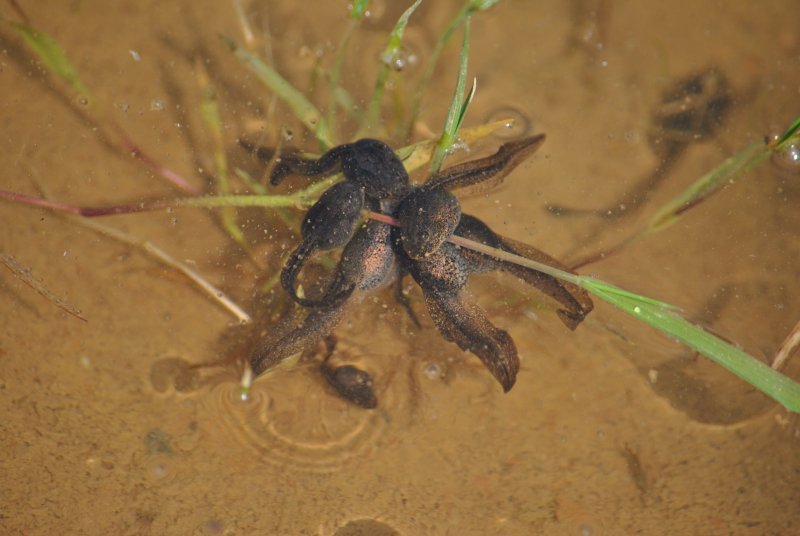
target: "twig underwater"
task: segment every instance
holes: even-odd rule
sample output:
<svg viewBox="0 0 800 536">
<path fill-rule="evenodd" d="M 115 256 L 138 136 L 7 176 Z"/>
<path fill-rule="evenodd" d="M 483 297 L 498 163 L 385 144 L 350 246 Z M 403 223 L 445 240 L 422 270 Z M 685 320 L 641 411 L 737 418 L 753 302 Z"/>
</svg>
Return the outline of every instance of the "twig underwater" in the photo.
<svg viewBox="0 0 800 536">
<path fill-rule="evenodd" d="M 544 265 L 455 236 L 451 239 L 457 246 L 468 248 L 537 270 L 577 285 L 652 327 L 700 352 L 770 396 L 791 411 L 800 412 L 800 385 L 732 345 L 683 319 L 673 306 L 623 290 L 604 282 Z M 432 176 L 456 143 L 469 143 L 508 123 L 504 121 L 467 129 L 460 129 L 470 102 L 475 95 L 475 83 L 465 99 L 470 17 L 498 3 L 472 0 L 466 2 L 438 42 L 416 93 L 406 132 L 410 131 L 419 114 L 419 102 L 445 45 L 456 29 L 464 27 L 458 79 L 446 123 L 439 138 L 407 146 L 396 151 L 409 171 L 417 170 L 430 162 Z M 220 188 L 220 194 L 147 201 L 109 207 L 84 207 L 15 192 L 0 191 L 0 196 L 11 201 L 88 217 L 96 217 L 181 207 L 225 207 L 227 212 L 234 207 L 297 208 L 309 206 L 323 190 L 340 178 L 335 176 L 290 195 L 238 195 L 226 186 Z M 798 141 L 799 118 L 782 136 L 763 147 L 751 146 L 729 159 L 697 181 L 686 191 L 656 213 L 646 227 L 623 244 L 649 236 L 674 223 L 679 217 L 727 184 L 739 179 L 749 170 Z M 330 113 L 324 113 L 275 69 L 227 36 L 220 36 L 233 55 L 263 83 L 313 133 L 319 147 L 323 151 L 335 145 L 335 123 Z M 27 22 L 11 24 L 37 57 L 75 92 L 88 98 L 90 94 L 64 52 L 51 37 Z M 214 137 L 218 179 L 229 176 L 218 131 L 218 112 L 215 108 L 213 89 L 206 85 L 205 122 Z M 189 182 L 161 167 L 139 150 L 137 145 L 120 130 L 123 148 L 183 190 L 195 193 Z M 374 131 L 376 123 L 373 110 L 380 110 L 381 96 L 386 80 L 378 78 L 372 103 L 364 119 L 367 131 Z M 340 77 L 335 70 L 330 79 L 332 95 L 346 98 L 346 91 L 340 85 Z M 232 237 L 236 234 L 235 215 L 223 216 Z M 358 9 L 363 8 L 364 2 L 355 2 L 353 8 L 353 29 L 359 24 Z M 583 266 L 606 256 L 601 253 L 576 266 Z M 371 218 L 390 224 L 386 216 L 372 213 Z M 417 2 L 404 15 L 402 27 L 407 23 Z M 396 47 L 402 38 L 402 30 L 393 34 Z M 146 247 L 150 254 L 163 258 L 159 253 Z M 337 105 L 331 102 L 329 110 Z"/>
<path fill-rule="evenodd" d="M 0 263 L 10 270 L 16 277 L 35 290 L 47 300 L 57 307 L 76 318 L 86 322 L 87 320 L 78 308 L 51 292 L 42 281 L 36 278 L 29 267 L 23 265 L 12 256 L 0 251 Z"/>
</svg>

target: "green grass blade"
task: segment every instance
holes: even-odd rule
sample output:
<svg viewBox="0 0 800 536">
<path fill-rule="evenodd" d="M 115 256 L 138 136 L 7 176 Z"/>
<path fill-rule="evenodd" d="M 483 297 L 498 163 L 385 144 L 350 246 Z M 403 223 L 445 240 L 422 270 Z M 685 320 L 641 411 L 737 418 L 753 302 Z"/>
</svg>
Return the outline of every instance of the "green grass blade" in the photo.
<svg viewBox="0 0 800 536">
<path fill-rule="evenodd" d="M 361 135 L 368 135 L 375 132 L 380 117 L 381 103 L 386 84 L 391 70 L 390 66 L 400 50 L 403 34 L 408 22 L 409 18 L 420 4 L 422 0 L 416 0 L 400 17 L 391 32 L 386 47 L 381 55 L 382 59 L 372 96 L 367 109 L 366 120 L 361 129 Z"/>
<path fill-rule="evenodd" d="M 578 285 L 599 298 L 613 305 L 671 337 L 698 351 L 713 361 L 732 372 L 794 412 L 800 412 L 800 384 L 780 373 L 753 357 L 681 317 L 674 306 L 654 299 L 639 295 L 590 277 L 576 275 L 503 251 L 453 235 L 450 241 L 456 244 L 503 260 L 521 265 Z"/>
<path fill-rule="evenodd" d="M 427 62 L 422 76 L 413 96 L 411 108 L 405 128 L 405 136 L 409 136 L 418 117 L 421 109 L 422 99 L 435 71 L 442 53 L 453 34 L 471 15 L 477 12 L 486 10 L 497 4 L 500 0 L 467 0 L 462 8 L 453 18 L 448 26 L 440 36 Z"/>
<path fill-rule="evenodd" d="M 676 222 L 685 211 L 714 193 L 721 188 L 738 180 L 743 174 L 768 157 L 769 153 L 764 151 L 762 143 L 754 143 L 728 159 L 693 183 L 679 195 L 660 208 L 650 220 L 643 231 L 648 235 L 662 230 Z"/>
<path fill-rule="evenodd" d="M 245 49 L 238 46 L 234 40 L 222 34 L 221 39 L 227 44 L 236 57 L 252 71 L 261 82 L 265 85 L 276 95 L 287 104 L 296 117 L 316 136 L 322 150 L 326 150 L 334 145 L 332 138 L 328 129 L 326 121 L 315 106 L 307 99 L 305 95 L 294 87 L 273 68 L 262 61 L 256 56 Z"/>
<path fill-rule="evenodd" d="M 616 296 L 624 300 L 632 300 L 638 303 L 678 313 L 679 309 L 675 306 L 659 300 L 634 293 L 588 276 L 579 276 L 576 284 L 592 292 L 596 291 Z"/>
<path fill-rule="evenodd" d="M 468 65 L 470 26 L 468 17 L 464 24 L 464 34 L 462 44 L 458 76 L 456 86 L 442 133 L 437 144 L 432 160 L 429 176 L 437 174 L 440 169 L 446 155 L 457 139 L 459 128 L 475 89 L 475 83 L 469 97 L 466 101 L 464 97 Z"/>
<path fill-rule="evenodd" d="M 661 230 L 676 222 L 684 212 L 696 205 L 713 194 L 724 186 L 732 184 L 773 155 L 785 149 L 788 144 L 794 142 L 796 138 L 800 138 L 800 117 L 798 117 L 782 136 L 770 144 L 753 143 L 738 153 L 729 158 L 696 181 L 680 194 L 658 210 L 641 232 L 641 234 L 652 234 Z"/>
<path fill-rule="evenodd" d="M 596 296 L 613 305 L 671 337 L 696 350 L 757 388 L 780 403 L 787 409 L 794 412 L 800 412 L 800 384 L 780 373 L 753 357 L 681 317 L 670 307 L 665 308 L 657 302 L 626 292 L 621 292 L 616 288 L 590 278 L 581 278 L 581 286 Z"/>
<path fill-rule="evenodd" d="M 329 85 L 331 93 L 333 97 L 333 101 L 329 106 L 327 117 L 329 132 L 336 132 L 336 105 L 338 105 L 350 115 L 352 115 L 355 108 L 354 101 L 348 92 L 341 85 L 341 75 L 347 50 L 348 50 L 351 39 L 355 31 L 359 26 L 366 14 L 368 5 L 368 0 L 357 0 L 353 2 L 350 13 L 350 19 L 337 49 L 336 57 L 334 68 L 329 77 Z"/>
<path fill-rule="evenodd" d="M 202 66 L 198 66 L 198 80 L 203 94 L 200 105 L 200 115 L 208 130 L 211 135 L 212 140 L 215 169 L 214 177 L 216 181 L 217 190 L 223 195 L 231 194 L 232 190 L 230 182 L 229 169 L 222 131 L 222 122 L 215 90 L 211 85 L 207 74 Z M 222 225 L 231 238 L 245 251 L 250 251 L 250 246 L 236 220 L 237 214 L 233 207 L 222 207 L 221 212 Z"/>
<path fill-rule="evenodd" d="M 355 0 L 352 4 L 350 14 L 350 18 L 353 20 L 361 20 L 365 15 L 369 4 L 369 0 Z"/>
<path fill-rule="evenodd" d="M 92 102 L 93 98 L 85 85 L 81 81 L 77 71 L 68 58 L 65 52 L 55 40 L 46 33 L 23 23 L 9 22 L 26 43 L 47 68 L 71 86 L 78 95 Z"/>
<path fill-rule="evenodd" d="M 800 128 L 800 116 L 795 121 L 783 135 L 778 139 L 777 144 L 778 146 L 782 146 L 791 138 L 797 133 Z"/>
</svg>

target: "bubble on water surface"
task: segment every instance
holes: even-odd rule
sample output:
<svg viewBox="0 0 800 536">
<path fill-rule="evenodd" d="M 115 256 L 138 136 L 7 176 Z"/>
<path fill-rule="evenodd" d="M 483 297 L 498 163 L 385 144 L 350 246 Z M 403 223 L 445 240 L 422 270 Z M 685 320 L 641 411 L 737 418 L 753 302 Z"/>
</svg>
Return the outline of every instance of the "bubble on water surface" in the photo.
<svg viewBox="0 0 800 536">
<path fill-rule="evenodd" d="M 487 116 L 485 122 L 489 123 L 504 120 L 508 120 L 505 128 L 499 129 L 494 132 L 495 136 L 501 139 L 514 139 L 523 137 L 529 135 L 533 129 L 533 122 L 519 110 L 513 107 L 507 106 L 496 109 Z"/>
</svg>

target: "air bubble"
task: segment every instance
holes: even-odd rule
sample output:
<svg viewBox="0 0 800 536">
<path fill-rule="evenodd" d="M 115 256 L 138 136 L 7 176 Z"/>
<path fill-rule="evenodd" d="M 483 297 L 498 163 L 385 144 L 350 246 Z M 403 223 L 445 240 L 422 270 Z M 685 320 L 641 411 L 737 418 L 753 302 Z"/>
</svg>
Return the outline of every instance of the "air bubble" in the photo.
<svg viewBox="0 0 800 536">
<path fill-rule="evenodd" d="M 381 56 L 381 61 L 392 69 L 397 72 L 403 71 L 412 66 L 416 65 L 418 62 L 418 56 L 412 49 L 404 45 L 393 54 L 385 54 Z"/>
<path fill-rule="evenodd" d="M 509 120 L 505 128 L 494 131 L 495 136 L 502 139 L 511 139 L 523 137 L 531 133 L 533 126 L 532 121 L 520 111 L 513 107 L 503 107 L 495 110 L 488 115 L 485 122 L 494 122 L 504 120 Z"/>
<path fill-rule="evenodd" d="M 794 140 L 793 142 L 786 145 L 782 148 L 774 152 L 771 157 L 771 164 L 782 174 L 791 175 L 795 176 L 800 175 L 800 140 Z"/>
<path fill-rule="evenodd" d="M 423 368 L 423 373 L 427 378 L 432 380 L 436 379 L 440 379 L 442 376 L 442 370 L 439 364 L 435 363 L 429 363 Z"/>
<path fill-rule="evenodd" d="M 368 19 L 374 22 L 380 20 L 384 15 L 386 11 L 386 0 L 372 0 L 369 4 L 368 8 L 363 16 Z"/>
</svg>

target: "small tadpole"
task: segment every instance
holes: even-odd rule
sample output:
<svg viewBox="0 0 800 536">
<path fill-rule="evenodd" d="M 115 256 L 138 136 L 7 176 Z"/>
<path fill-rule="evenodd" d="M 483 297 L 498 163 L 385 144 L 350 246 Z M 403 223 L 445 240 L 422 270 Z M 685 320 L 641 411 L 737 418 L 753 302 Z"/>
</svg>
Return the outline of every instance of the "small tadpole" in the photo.
<svg viewBox="0 0 800 536">
<path fill-rule="evenodd" d="M 377 407 L 378 401 L 373 389 L 373 381 L 370 374 L 352 365 L 343 365 L 337 366 L 331 365 L 330 360 L 336 345 L 336 339 L 329 336 L 326 340 L 326 354 L 320 366 L 320 372 L 327 382 L 340 397 L 349 402 L 365 409 L 373 409 Z"/>
</svg>

